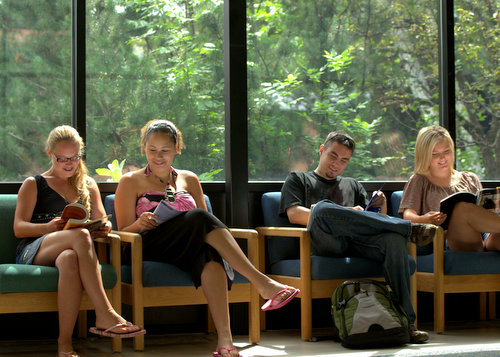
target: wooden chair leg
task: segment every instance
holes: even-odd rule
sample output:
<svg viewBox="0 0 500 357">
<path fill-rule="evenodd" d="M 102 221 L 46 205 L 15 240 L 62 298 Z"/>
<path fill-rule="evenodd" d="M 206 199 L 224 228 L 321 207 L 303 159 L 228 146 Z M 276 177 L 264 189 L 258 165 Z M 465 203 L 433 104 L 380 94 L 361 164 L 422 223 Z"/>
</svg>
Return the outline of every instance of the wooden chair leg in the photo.
<svg viewBox="0 0 500 357">
<path fill-rule="evenodd" d="M 134 324 L 140 326 L 144 326 L 144 308 L 142 304 L 137 304 L 137 303 L 132 306 L 133 312 L 133 318 Z M 145 335 L 135 336 L 133 342 L 133 346 L 135 351 L 143 351 L 144 349 L 144 336 Z"/>
<path fill-rule="evenodd" d="M 250 287 L 250 302 L 248 303 L 249 323 L 249 340 L 251 344 L 260 342 L 260 311 L 261 311 L 259 303 L 260 299 L 260 295 L 252 284 Z"/>
<path fill-rule="evenodd" d="M 479 294 L 480 306 L 480 311 L 479 318 L 482 322 L 483 321 L 487 319 L 487 303 L 488 293 L 484 292 L 480 292 Z"/>
<path fill-rule="evenodd" d="M 301 336 L 302 340 L 308 341 L 312 339 L 312 300 L 302 297 L 301 300 Z"/>
<path fill-rule="evenodd" d="M 86 338 L 87 336 L 87 311 L 85 310 L 80 310 L 78 314 L 77 327 L 77 336 L 80 338 Z"/>
<path fill-rule="evenodd" d="M 210 333 L 216 333 L 216 330 L 214 322 L 211 314 L 210 309 L 207 304 L 206 316 L 207 314 L 207 332 Z"/>
<path fill-rule="evenodd" d="M 489 309 L 488 307 L 489 315 L 489 319 L 493 320 L 496 319 L 496 292 L 489 292 L 488 295 Z"/>
<path fill-rule="evenodd" d="M 443 333 L 445 329 L 445 294 L 441 292 L 435 291 L 434 294 L 434 331 L 437 333 Z"/>
<path fill-rule="evenodd" d="M 418 327 L 417 322 L 417 278 L 416 273 L 410 277 L 411 295 L 411 301 L 415 312 L 416 318 L 414 323 L 415 327 Z"/>
</svg>

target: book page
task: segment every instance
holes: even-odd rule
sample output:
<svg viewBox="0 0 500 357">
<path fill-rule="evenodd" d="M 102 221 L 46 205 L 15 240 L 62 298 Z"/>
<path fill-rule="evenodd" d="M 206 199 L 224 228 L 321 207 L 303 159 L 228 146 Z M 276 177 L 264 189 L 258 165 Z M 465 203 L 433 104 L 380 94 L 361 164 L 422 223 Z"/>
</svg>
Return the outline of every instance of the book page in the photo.
<svg viewBox="0 0 500 357">
<path fill-rule="evenodd" d="M 90 231 L 92 231 L 106 224 L 109 219 L 111 218 L 111 214 L 108 215 L 94 220 L 88 220 L 84 222 L 79 222 L 70 219 L 63 228 L 64 230 L 76 228 L 86 228 Z"/>
<path fill-rule="evenodd" d="M 83 205 L 77 202 L 66 205 L 60 218 L 66 219 L 70 219 L 76 222 L 80 222 L 82 223 L 86 221 L 90 218 L 89 213 Z"/>
<path fill-rule="evenodd" d="M 479 192 L 478 199 L 478 205 L 486 209 L 494 212 L 500 215 L 500 188 L 490 188 L 488 189 L 484 189 Z"/>
</svg>

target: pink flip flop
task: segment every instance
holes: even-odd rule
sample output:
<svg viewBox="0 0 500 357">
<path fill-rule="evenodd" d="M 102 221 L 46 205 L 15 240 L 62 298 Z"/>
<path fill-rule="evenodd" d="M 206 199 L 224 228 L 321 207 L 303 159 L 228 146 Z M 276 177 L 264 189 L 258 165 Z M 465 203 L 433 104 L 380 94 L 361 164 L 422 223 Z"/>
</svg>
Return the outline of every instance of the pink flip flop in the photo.
<svg viewBox="0 0 500 357">
<path fill-rule="evenodd" d="M 140 329 L 140 330 L 128 333 L 118 333 L 112 332 L 110 331 L 118 327 L 125 327 L 132 326 L 132 323 L 128 322 L 123 322 L 125 323 L 119 323 L 107 329 L 100 329 L 96 327 L 91 327 L 89 330 L 90 332 L 101 336 L 117 338 L 129 338 L 145 334 L 147 330 L 143 329 Z"/>
<path fill-rule="evenodd" d="M 266 303 L 260 308 L 264 311 L 266 311 L 278 309 L 284 306 L 290 302 L 300 291 L 299 289 L 293 288 L 287 286 L 286 288 L 276 293 L 272 298 L 272 299 L 267 300 Z M 281 300 L 275 304 L 275 300 L 282 294 L 287 291 L 291 291 L 291 292 L 285 299 Z"/>
<path fill-rule="evenodd" d="M 216 351 L 218 352 L 213 352 L 213 357 L 223 357 L 224 353 L 223 355 L 222 350 L 226 350 L 227 352 L 226 351 L 225 355 L 230 354 L 231 351 L 236 350 L 236 348 L 232 347 L 233 348 L 221 347 Z M 244 357 L 242 356 L 241 356 L 238 352 L 238 357 Z"/>
</svg>

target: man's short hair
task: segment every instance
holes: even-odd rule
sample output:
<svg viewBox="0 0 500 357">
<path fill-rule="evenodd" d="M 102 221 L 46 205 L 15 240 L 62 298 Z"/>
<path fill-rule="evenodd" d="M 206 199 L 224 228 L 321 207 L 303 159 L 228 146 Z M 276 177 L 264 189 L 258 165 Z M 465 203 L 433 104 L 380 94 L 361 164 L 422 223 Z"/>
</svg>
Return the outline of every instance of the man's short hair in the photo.
<svg viewBox="0 0 500 357">
<path fill-rule="evenodd" d="M 353 139 L 348 134 L 344 133 L 336 132 L 335 131 L 329 133 L 323 145 L 326 147 L 330 146 L 333 142 L 336 142 L 340 144 L 345 146 L 354 152 L 355 147 L 355 143 Z"/>
</svg>

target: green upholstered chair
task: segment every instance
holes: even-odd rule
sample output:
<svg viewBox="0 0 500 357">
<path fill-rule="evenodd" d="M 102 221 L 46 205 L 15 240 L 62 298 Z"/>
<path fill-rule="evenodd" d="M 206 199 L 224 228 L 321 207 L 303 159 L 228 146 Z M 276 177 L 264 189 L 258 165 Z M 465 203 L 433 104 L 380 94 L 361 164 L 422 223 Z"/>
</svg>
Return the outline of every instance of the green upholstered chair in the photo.
<svg viewBox="0 0 500 357">
<path fill-rule="evenodd" d="M 58 311 L 57 298 L 58 270 L 54 267 L 33 265 L 15 264 L 16 248 L 19 241 L 14 235 L 13 226 L 17 198 L 17 194 L 0 194 L 0 313 L 30 313 Z M 111 264 L 101 264 L 103 283 L 107 294 L 116 312 L 121 313 L 121 291 L 118 282 L 120 278 L 120 238 L 116 235 L 112 235 L 108 238 L 97 240 L 99 258 L 101 262 L 107 256 L 111 256 Z M 86 337 L 86 310 L 93 310 L 93 306 L 85 293 L 81 303 L 78 325 L 79 337 Z M 114 352 L 121 352 L 121 340 L 115 337 L 112 341 L 112 348 Z M 106 250 L 106 246 L 111 246 L 110 255 Z"/>
</svg>

